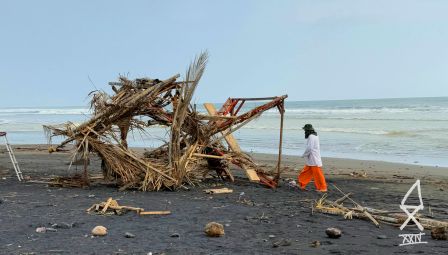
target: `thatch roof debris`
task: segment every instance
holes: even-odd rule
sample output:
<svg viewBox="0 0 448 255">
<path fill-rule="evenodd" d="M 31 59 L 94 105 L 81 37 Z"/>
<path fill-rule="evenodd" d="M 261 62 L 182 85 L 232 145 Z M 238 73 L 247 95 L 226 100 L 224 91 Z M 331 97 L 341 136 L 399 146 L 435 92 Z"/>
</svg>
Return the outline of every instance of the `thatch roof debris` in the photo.
<svg viewBox="0 0 448 255">
<path fill-rule="evenodd" d="M 186 183 L 193 184 L 211 168 L 223 177 L 234 178 L 228 168 L 229 162 L 245 168 L 249 168 L 261 174 L 265 171 L 256 165 L 249 156 L 243 152 L 226 146 L 221 142 L 229 135 L 270 108 L 279 107 L 283 116 L 283 103 L 286 96 L 268 98 L 266 103 L 240 115 L 236 115 L 245 101 L 239 100 L 241 105 L 237 111 L 228 112 L 220 111 L 211 116 L 199 113 L 191 103 L 196 88 L 204 72 L 208 57 L 207 53 L 201 53 L 188 68 L 184 81 L 178 81 L 179 74 L 164 80 L 145 78 L 130 80 L 124 77 L 119 77 L 119 81 L 110 83 L 115 94 L 109 95 L 104 92 L 96 92 L 92 94 L 91 106 L 93 115 L 89 120 L 79 125 L 71 123 L 55 126 L 43 126 L 50 141 L 52 136 L 63 136 L 67 138 L 49 151 L 58 151 L 71 142 L 75 144 L 74 158 L 84 158 L 86 162 L 91 153 L 96 153 L 102 160 L 102 167 L 106 177 L 115 178 L 122 189 L 135 188 L 145 191 L 150 190 L 159 190 L 163 188 L 176 189 Z M 146 128 L 155 125 L 168 126 L 170 130 L 169 140 L 159 148 L 148 152 L 143 156 L 128 148 L 127 137 L 130 130 L 140 130 L 144 132 Z M 87 179 L 87 162 L 83 176 Z M 210 167 L 202 167 L 206 161 Z M 226 103 L 221 110 L 229 108 Z"/>
</svg>

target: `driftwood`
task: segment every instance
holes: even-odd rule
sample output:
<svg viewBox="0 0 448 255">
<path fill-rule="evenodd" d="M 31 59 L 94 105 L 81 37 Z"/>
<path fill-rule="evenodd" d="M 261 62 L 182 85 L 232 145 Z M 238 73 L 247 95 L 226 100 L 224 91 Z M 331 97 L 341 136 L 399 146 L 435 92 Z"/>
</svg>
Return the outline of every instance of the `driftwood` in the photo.
<svg viewBox="0 0 448 255">
<path fill-rule="evenodd" d="M 140 216 L 149 215 L 167 215 L 171 214 L 171 211 L 140 211 L 139 214 Z"/>
<path fill-rule="evenodd" d="M 71 188 L 84 187 L 89 185 L 89 181 L 85 181 L 87 180 L 82 176 L 78 174 L 71 177 L 57 177 L 53 178 L 48 181 L 44 182 L 45 183 L 49 185 L 47 186 L 54 187 L 67 187 Z"/>
<path fill-rule="evenodd" d="M 205 193 L 210 194 L 218 194 L 233 193 L 233 190 L 228 188 L 220 188 L 218 189 L 208 189 L 204 190 Z"/>
<path fill-rule="evenodd" d="M 89 214 L 91 212 L 102 215 L 115 214 L 120 215 L 128 211 L 133 211 L 137 213 L 139 215 L 167 215 L 172 213 L 169 211 L 146 211 L 142 208 L 129 206 L 123 206 L 118 204 L 118 202 L 110 197 L 105 202 L 97 203 L 99 204 L 94 204 L 89 208 L 86 210 Z"/>
<path fill-rule="evenodd" d="M 380 222 L 400 226 L 407 219 L 407 215 L 402 212 L 379 210 L 361 206 L 348 196 L 352 193 L 346 194 L 336 187 L 344 196 L 341 198 L 335 201 L 328 200 L 325 193 L 312 207 L 313 212 L 317 212 L 334 215 L 338 215 L 342 216 L 346 219 L 352 219 L 354 218 L 372 221 L 378 228 Z M 418 222 L 426 229 L 432 230 L 431 229 L 439 227 L 448 227 L 448 222 L 444 221 L 440 221 L 423 217 L 418 214 L 414 216 Z M 354 205 L 354 207 L 346 207 L 339 203 L 346 199 L 350 199 Z"/>
</svg>

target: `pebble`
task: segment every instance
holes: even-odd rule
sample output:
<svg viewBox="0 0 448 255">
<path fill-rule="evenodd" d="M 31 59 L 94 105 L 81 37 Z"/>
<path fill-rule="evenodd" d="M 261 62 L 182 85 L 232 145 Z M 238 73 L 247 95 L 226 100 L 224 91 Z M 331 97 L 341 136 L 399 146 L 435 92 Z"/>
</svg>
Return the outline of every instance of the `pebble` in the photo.
<svg viewBox="0 0 448 255">
<path fill-rule="evenodd" d="M 291 241 L 288 239 L 283 239 L 279 241 L 273 243 L 273 247 L 276 248 L 282 246 L 289 246 L 291 245 Z"/>
<path fill-rule="evenodd" d="M 125 235 L 126 238 L 134 238 L 135 236 L 135 235 L 129 232 L 126 232 Z"/>
<path fill-rule="evenodd" d="M 97 226 L 93 228 L 91 232 L 93 236 L 103 236 L 107 235 L 107 228 L 106 228 L 103 226 Z"/>
<path fill-rule="evenodd" d="M 38 229 L 37 227 L 35 231 L 38 233 L 45 233 L 46 232 L 46 228 L 44 227 L 38 227 Z"/>
<path fill-rule="evenodd" d="M 318 247 L 321 245 L 320 241 L 316 240 L 311 243 L 311 247 L 317 248 Z"/>
<path fill-rule="evenodd" d="M 378 234 L 377 239 L 387 239 L 387 236 L 385 235 L 379 235 Z"/>
<path fill-rule="evenodd" d="M 37 229 L 36 227 L 36 232 L 39 233 L 53 232 L 57 232 L 57 230 L 53 228 L 39 227 Z"/>
<path fill-rule="evenodd" d="M 342 233 L 343 232 L 339 229 L 335 228 L 327 228 L 325 232 L 326 233 L 328 237 L 333 238 L 337 238 L 341 237 Z"/>
<path fill-rule="evenodd" d="M 210 222 L 206 224 L 204 232 L 205 232 L 207 236 L 212 237 L 220 237 L 225 235 L 224 228 L 222 224 L 215 222 Z"/>
</svg>

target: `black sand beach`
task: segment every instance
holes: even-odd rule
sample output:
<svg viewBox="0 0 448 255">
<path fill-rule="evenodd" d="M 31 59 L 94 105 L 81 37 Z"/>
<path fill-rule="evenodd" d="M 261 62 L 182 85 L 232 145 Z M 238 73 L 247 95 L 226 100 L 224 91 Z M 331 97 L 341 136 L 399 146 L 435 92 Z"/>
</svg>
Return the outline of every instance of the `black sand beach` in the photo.
<svg viewBox="0 0 448 255">
<path fill-rule="evenodd" d="M 187 190 L 152 192 L 127 191 L 119 192 L 116 187 L 95 184 L 89 188 L 54 188 L 42 183 L 19 183 L 15 177 L 7 153 L 1 150 L 0 159 L 0 254 L 247 254 L 448 254 L 448 242 L 431 240 L 430 231 L 425 229 L 423 239 L 427 244 L 400 246 L 402 239 L 399 234 L 420 232 L 416 227 L 408 226 L 402 232 L 398 227 L 383 224 L 377 229 L 371 222 L 355 219 L 346 221 L 343 217 L 317 213 L 311 214 L 311 204 L 322 196 L 309 186 L 309 191 L 300 191 L 283 183 L 278 189 L 272 190 L 247 181 L 241 171 L 233 170 L 239 176 L 235 183 L 222 182 L 216 179 L 211 179 Z M 352 198 L 362 205 L 378 209 L 398 210 L 402 198 L 417 178 L 421 180 L 425 216 L 430 208 L 434 218 L 440 220 L 448 220 L 448 169 L 370 161 L 338 159 L 324 159 L 324 167 L 329 185 L 328 197 L 334 200 L 342 196 L 331 184 L 335 184 L 344 191 L 353 193 Z M 25 146 L 16 146 L 16 155 L 25 175 L 36 181 L 54 175 L 67 175 L 82 171 L 80 166 L 74 166 L 72 172 L 67 172 L 68 153 L 47 154 L 45 146 Z M 86 209 L 95 203 L 103 202 L 109 197 L 117 199 L 120 204 L 141 207 L 147 210 L 170 210 L 172 215 L 158 216 L 139 216 L 131 212 L 124 215 L 101 216 L 86 213 Z M 303 164 L 300 158 L 285 156 L 283 178 L 295 178 L 298 166 Z M 203 232 L 205 224 L 213 220 L 224 225 L 225 236 L 217 238 L 207 237 Z M 233 193 L 212 195 L 204 194 L 203 189 L 212 187 L 226 187 L 233 189 Z M 336 227 L 344 231 L 340 239 L 329 239 L 324 232 L 329 227 Z M 108 235 L 103 237 L 92 237 L 90 231 L 97 225 L 108 227 Z M 275 165 L 275 155 L 255 155 L 259 163 Z M 36 227 L 53 227 L 57 232 L 36 233 Z M 99 161 L 93 159 L 89 168 L 99 173 Z M 126 231 L 134 234 L 136 238 L 125 238 Z M 319 241 L 320 245 L 313 247 L 314 241 Z"/>
</svg>

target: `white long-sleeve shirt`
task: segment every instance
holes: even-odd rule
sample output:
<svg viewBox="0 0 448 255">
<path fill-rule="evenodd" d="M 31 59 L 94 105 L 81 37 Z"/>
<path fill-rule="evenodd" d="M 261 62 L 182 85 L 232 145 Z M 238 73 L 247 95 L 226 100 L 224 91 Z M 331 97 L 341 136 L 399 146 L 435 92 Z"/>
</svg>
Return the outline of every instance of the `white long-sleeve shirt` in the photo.
<svg viewBox="0 0 448 255">
<path fill-rule="evenodd" d="M 306 149 L 302 156 L 303 157 L 305 158 L 306 164 L 306 165 L 311 166 L 317 166 L 321 167 L 322 166 L 322 162 L 320 152 L 320 145 L 318 136 L 311 134 L 310 134 L 307 139 L 306 145 Z"/>
</svg>

